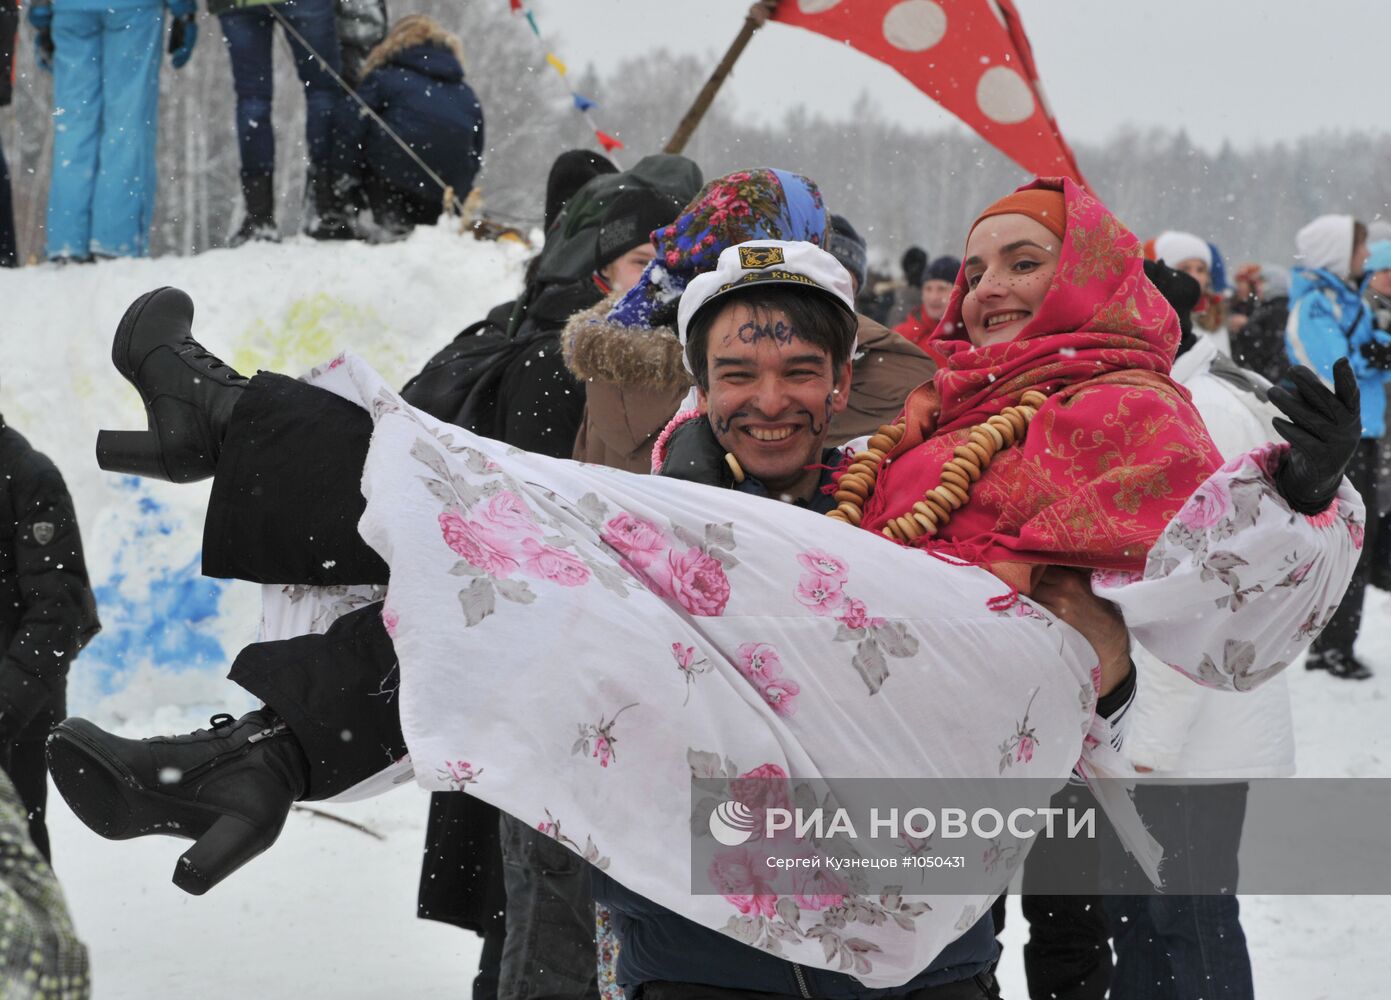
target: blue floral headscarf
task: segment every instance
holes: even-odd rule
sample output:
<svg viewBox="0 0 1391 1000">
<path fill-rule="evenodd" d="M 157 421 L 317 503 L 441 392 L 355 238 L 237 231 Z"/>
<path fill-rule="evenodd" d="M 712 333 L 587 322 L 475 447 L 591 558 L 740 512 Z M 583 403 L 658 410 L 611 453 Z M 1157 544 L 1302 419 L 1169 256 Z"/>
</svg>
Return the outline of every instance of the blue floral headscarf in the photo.
<svg viewBox="0 0 1391 1000">
<path fill-rule="evenodd" d="M 788 171 L 764 168 L 735 172 L 710 182 L 672 224 L 651 234 L 658 253 L 639 280 L 610 311 L 608 321 L 626 326 L 649 327 L 675 324 L 678 300 L 688 283 L 699 274 L 713 270 L 723 249 L 752 240 L 804 241 L 824 246 L 830 220 L 817 185 L 810 179 Z"/>
</svg>

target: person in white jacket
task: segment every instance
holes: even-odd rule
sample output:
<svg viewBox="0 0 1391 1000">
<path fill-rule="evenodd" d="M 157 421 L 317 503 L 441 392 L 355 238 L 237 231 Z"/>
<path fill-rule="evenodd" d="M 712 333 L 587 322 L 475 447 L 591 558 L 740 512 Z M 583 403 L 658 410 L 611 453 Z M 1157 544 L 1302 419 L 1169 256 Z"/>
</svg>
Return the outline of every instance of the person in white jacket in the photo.
<svg viewBox="0 0 1391 1000">
<path fill-rule="evenodd" d="M 1198 686 L 1137 646 L 1138 693 L 1129 715 L 1124 751 L 1136 768 L 1157 781 L 1136 789 L 1136 807 L 1173 864 L 1184 865 L 1189 845 L 1199 844 L 1228 860 L 1233 883 L 1249 778 L 1287 777 L 1295 773 L 1293 726 L 1287 681 L 1282 674 L 1257 690 L 1240 694 Z M 1154 982 L 1171 982 L 1175 988 L 1163 996 L 1186 999 L 1214 995 L 1237 1000 L 1253 996 L 1250 963 L 1234 895 L 1178 896 L 1115 896 L 1106 900 L 1116 954 L 1112 998 L 1152 997 Z M 1188 392 L 1224 458 L 1229 459 L 1278 438 L 1271 421 L 1281 413 L 1265 397 L 1270 385 L 1263 377 L 1239 367 L 1220 352 L 1213 338 L 1192 334 L 1189 311 L 1200 295 L 1198 283 L 1188 275 L 1164 267 L 1162 261 L 1146 270 L 1178 311 L 1184 334 L 1171 374 Z"/>
</svg>

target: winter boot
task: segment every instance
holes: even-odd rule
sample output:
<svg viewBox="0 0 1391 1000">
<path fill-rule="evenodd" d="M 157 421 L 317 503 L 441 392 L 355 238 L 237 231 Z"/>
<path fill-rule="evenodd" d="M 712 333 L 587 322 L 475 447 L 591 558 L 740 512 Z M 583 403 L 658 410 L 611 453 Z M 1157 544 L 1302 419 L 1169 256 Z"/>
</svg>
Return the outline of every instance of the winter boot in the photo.
<svg viewBox="0 0 1391 1000">
<path fill-rule="evenodd" d="M 212 477 L 230 416 L 248 380 L 204 349 L 190 334 L 194 308 L 186 292 L 166 286 L 143 295 L 131 305 L 120 322 L 113 343 L 112 360 L 118 371 L 138 390 L 147 412 L 147 431 L 100 431 L 97 442 L 97 462 L 102 469 L 183 483 Z"/>
<path fill-rule="evenodd" d="M 350 240 L 358 237 L 354 213 L 351 209 L 353 184 L 351 178 L 343 177 L 336 178 L 326 169 L 312 168 L 309 175 L 308 184 L 313 200 L 313 213 L 307 228 L 308 235 L 317 240 Z"/>
<path fill-rule="evenodd" d="M 282 828 L 292 804 L 306 793 L 309 768 L 304 752 L 288 726 L 269 708 L 235 719 L 225 713 L 211 718 L 212 728 L 181 736 L 130 740 L 111 735 L 84 719 L 70 718 L 59 724 L 47 738 L 48 763 L 55 785 L 79 819 L 96 834 L 115 841 L 159 833 L 197 841 L 177 863 L 172 881 L 187 893 L 200 895 L 272 845 Z"/>
<path fill-rule="evenodd" d="M 228 240 L 230 247 L 238 247 L 250 241 L 260 241 L 279 242 L 279 236 L 275 219 L 275 199 L 272 175 L 266 174 L 244 174 L 240 177 L 245 204 L 246 214 L 239 228 Z"/>
<path fill-rule="evenodd" d="M 1341 679 L 1364 680 L 1373 676 L 1372 671 L 1354 655 L 1336 650 L 1326 650 L 1316 652 L 1310 651 L 1305 664 L 1306 670 L 1326 670 L 1333 676 Z"/>
</svg>

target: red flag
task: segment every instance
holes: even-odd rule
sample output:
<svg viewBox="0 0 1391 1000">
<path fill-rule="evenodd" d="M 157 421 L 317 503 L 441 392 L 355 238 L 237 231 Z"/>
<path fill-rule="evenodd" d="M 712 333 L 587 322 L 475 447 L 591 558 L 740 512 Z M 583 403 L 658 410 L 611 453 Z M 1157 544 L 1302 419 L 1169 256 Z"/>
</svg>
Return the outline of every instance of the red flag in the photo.
<svg viewBox="0 0 1391 1000">
<path fill-rule="evenodd" d="M 625 148 L 623 143 L 616 138 L 600 130 L 595 129 L 595 136 L 598 141 L 607 152 Z"/>
<path fill-rule="evenodd" d="M 1085 181 L 1044 97 L 1028 41 L 1012 0 L 855 0 L 783 0 L 776 9 L 774 19 L 822 34 L 884 62 L 1025 169 L 1040 176 L 1067 175 L 1085 187 Z"/>
<path fill-rule="evenodd" d="M 523 7 L 523 0 L 510 0 L 510 8 L 511 12 L 516 13 L 521 11 Z"/>
</svg>

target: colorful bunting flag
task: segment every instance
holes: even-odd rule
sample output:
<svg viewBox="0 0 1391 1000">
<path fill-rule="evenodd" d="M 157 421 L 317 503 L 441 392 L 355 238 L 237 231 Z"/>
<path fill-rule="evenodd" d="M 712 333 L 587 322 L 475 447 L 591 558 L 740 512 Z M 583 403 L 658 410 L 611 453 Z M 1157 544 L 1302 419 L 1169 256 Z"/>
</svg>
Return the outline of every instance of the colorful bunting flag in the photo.
<svg viewBox="0 0 1391 1000">
<path fill-rule="evenodd" d="M 509 0 L 510 8 L 514 14 L 521 13 L 541 46 L 545 61 L 555 70 L 557 76 L 570 94 L 575 109 L 582 115 L 593 132 L 596 140 L 608 154 L 626 148 L 619 139 L 599 129 L 596 125 L 590 113 L 597 105 L 595 101 L 574 90 L 568 81 L 568 66 L 554 53 L 545 48 L 541 33 L 533 12 L 526 5 L 526 0 Z M 616 163 L 618 158 L 610 156 Z"/>
<path fill-rule="evenodd" d="M 775 20 L 808 29 L 858 50 L 890 66 L 1025 169 L 1043 176 L 1067 175 L 1086 184 L 1046 102 L 1027 37 L 1012 0 L 861 0 L 855 3 L 781 2 L 774 14 Z"/>
</svg>

